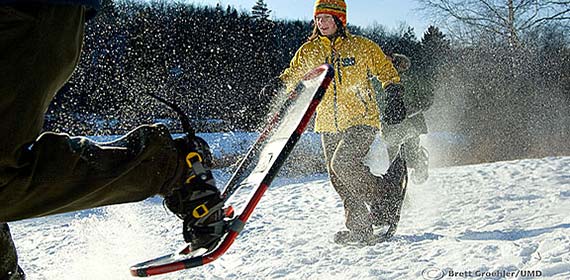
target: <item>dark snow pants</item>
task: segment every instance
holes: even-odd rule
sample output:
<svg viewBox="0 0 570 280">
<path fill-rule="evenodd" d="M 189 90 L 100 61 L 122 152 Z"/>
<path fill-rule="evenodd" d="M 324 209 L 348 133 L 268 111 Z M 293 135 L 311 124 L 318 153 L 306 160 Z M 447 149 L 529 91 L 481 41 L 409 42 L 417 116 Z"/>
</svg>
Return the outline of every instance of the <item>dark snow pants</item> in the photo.
<svg viewBox="0 0 570 280">
<path fill-rule="evenodd" d="M 18 272 L 16 252 L 6 222 L 119 203 L 138 201 L 154 195 L 167 192 L 172 186 L 176 176 L 181 172 L 177 153 L 167 128 L 161 125 L 145 126 L 140 127 L 121 139 L 112 143 L 98 144 L 82 138 L 53 133 L 45 133 L 40 136 L 44 115 L 55 94 L 69 78 L 78 62 L 83 38 L 85 15 L 85 7 L 69 5 L 27 4 L 28 5 L 0 6 L 0 258 L 0 280 L 22 279 Z"/>
<path fill-rule="evenodd" d="M 350 128 L 343 132 L 339 133 L 323 133 L 321 137 L 328 171 L 333 186 L 343 201 L 345 212 L 345 223 L 347 228 L 352 231 L 367 231 L 371 230 L 372 224 L 367 206 L 372 204 L 376 199 L 380 197 L 378 181 L 377 177 L 373 175 L 363 161 L 370 148 L 371 145 L 374 140 L 377 129 L 369 126 L 356 126 Z"/>
</svg>

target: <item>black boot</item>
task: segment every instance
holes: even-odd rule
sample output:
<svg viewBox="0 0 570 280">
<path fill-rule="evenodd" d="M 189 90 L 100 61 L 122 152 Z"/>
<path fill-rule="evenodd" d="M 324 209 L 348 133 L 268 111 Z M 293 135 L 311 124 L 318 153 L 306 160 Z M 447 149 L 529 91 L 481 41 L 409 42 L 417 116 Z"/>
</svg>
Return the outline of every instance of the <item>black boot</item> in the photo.
<svg viewBox="0 0 570 280">
<path fill-rule="evenodd" d="M 216 187 L 214 178 L 210 169 L 212 157 L 209 147 L 205 141 L 197 136 L 190 139 L 186 137 L 175 139 L 175 145 L 179 152 L 181 164 L 183 167 L 182 174 L 179 180 L 165 196 L 165 204 L 167 208 L 183 220 L 183 235 L 186 242 L 191 243 L 191 249 L 203 248 L 210 249 L 216 246 L 218 242 L 225 232 L 225 225 L 223 220 L 225 216 L 223 212 L 223 201 L 220 192 Z"/>
</svg>

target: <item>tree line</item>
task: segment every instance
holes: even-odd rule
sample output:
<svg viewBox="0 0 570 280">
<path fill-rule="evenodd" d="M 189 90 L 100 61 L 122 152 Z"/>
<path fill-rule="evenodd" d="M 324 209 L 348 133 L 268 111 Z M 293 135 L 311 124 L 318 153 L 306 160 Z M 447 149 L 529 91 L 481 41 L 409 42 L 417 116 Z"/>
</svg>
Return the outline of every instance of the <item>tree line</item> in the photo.
<svg viewBox="0 0 570 280">
<path fill-rule="evenodd" d="M 142 2 L 138 1 L 104 1 L 104 6 L 96 18 L 88 22 L 82 55 L 79 66 L 71 80 L 58 95 L 49 112 L 48 127 L 57 130 L 70 130 L 81 134 L 100 133 L 121 133 L 140 123 L 162 119 L 172 119 L 174 115 L 146 94 L 153 93 L 176 103 L 185 110 L 198 126 L 208 120 L 224 121 L 228 129 L 253 130 L 265 115 L 270 101 L 268 96 L 260 96 L 260 91 L 265 84 L 284 70 L 297 49 L 306 41 L 312 29 L 312 23 L 305 21 L 273 21 L 268 18 L 269 9 L 256 7 L 250 12 L 238 12 L 234 7 L 208 7 L 169 1 Z M 427 65 L 426 56 L 420 56 L 424 45 L 417 40 L 412 29 L 389 33 L 379 26 L 368 28 L 348 26 L 352 33 L 363 34 L 383 45 L 386 52 L 403 52 Z M 104 119 L 117 119 L 113 124 L 106 123 Z M 427 36 L 444 36 L 437 32 Z M 97 121 L 104 123 L 94 126 Z"/>
</svg>

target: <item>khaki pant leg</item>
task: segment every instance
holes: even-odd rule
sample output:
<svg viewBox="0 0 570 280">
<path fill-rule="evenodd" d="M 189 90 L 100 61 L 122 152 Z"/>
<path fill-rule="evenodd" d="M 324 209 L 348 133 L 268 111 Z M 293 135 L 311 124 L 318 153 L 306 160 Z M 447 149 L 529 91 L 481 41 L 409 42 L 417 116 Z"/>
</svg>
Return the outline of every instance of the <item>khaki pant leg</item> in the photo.
<svg viewBox="0 0 570 280">
<path fill-rule="evenodd" d="M 82 43 L 84 24 L 84 8 L 80 6 L 26 4 L 18 6 L 0 6 L 0 130 L 4 136 L 0 138 L 0 187 L 16 174 L 11 170 L 27 164 L 21 157 L 26 145 L 34 141 L 38 136 L 42 128 L 44 115 L 55 94 L 63 85 L 72 73 L 78 61 Z"/>
<path fill-rule="evenodd" d="M 332 172 L 332 162 L 333 156 L 339 144 L 342 139 L 342 133 L 324 133 L 321 135 L 321 139 L 324 155 L 325 161 L 327 169 L 330 179 L 332 185 L 336 192 L 338 193 L 343 201 L 347 195 L 347 188 L 342 184 L 336 173 Z"/>
<path fill-rule="evenodd" d="M 366 126 L 358 126 L 350 128 L 341 134 L 341 138 L 338 142 L 330 161 L 330 168 L 331 178 L 335 178 L 337 182 L 335 188 L 343 200 L 345 209 L 346 225 L 348 229 L 357 231 L 364 230 L 370 227 L 371 223 L 368 213 L 367 205 L 378 193 L 377 178 L 371 174 L 369 169 L 363 162 L 375 137 L 376 129 Z"/>
<path fill-rule="evenodd" d="M 321 137 L 325 160 L 331 184 L 341 199 L 343 203 L 344 210 L 345 216 L 345 223 L 349 228 L 349 213 L 355 213 L 352 206 L 352 195 L 350 189 L 350 185 L 344 185 L 337 174 L 332 171 L 332 163 L 333 157 L 342 139 L 343 133 L 324 133 Z"/>
</svg>

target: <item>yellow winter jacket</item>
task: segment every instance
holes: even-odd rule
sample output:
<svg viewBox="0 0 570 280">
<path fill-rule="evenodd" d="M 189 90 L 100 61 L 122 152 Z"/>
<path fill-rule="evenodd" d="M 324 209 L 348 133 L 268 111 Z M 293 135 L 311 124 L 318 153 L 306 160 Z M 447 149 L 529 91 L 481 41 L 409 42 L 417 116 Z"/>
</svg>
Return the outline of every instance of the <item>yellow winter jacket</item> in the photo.
<svg viewBox="0 0 570 280">
<path fill-rule="evenodd" d="M 380 118 L 377 104 L 370 78 L 376 75 L 383 84 L 384 89 L 389 83 L 398 83 L 400 79 L 396 70 L 378 45 L 369 39 L 359 36 L 348 34 L 346 38 L 338 37 L 333 44 L 327 37 L 323 36 L 303 44 L 292 59 L 289 66 L 280 77 L 289 90 L 308 71 L 324 63 L 332 64 L 335 71 L 335 77 L 324 96 L 317 110 L 315 132 L 341 132 L 351 127 L 359 125 L 367 125 L 378 128 L 380 127 Z"/>
</svg>

